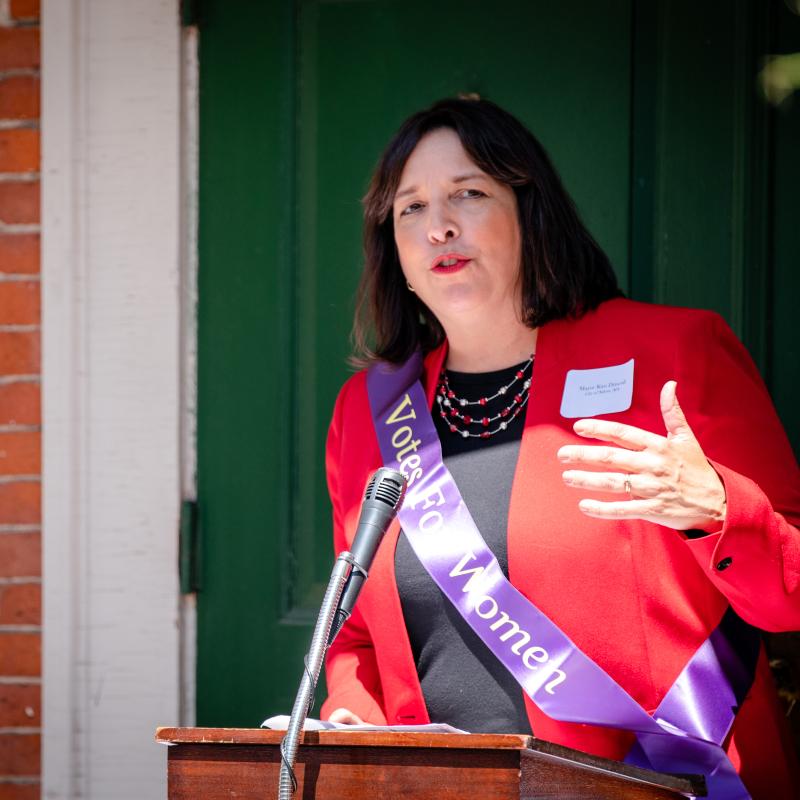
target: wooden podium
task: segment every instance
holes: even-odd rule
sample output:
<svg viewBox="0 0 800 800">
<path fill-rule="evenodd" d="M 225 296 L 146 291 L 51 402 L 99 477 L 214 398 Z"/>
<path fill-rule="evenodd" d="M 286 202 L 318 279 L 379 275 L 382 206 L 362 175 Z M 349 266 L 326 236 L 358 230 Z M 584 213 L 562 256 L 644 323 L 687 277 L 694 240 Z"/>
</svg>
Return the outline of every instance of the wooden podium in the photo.
<svg viewBox="0 0 800 800">
<path fill-rule="evenodd" d="M 671 799 L 706 795 L 703 777 L 670 775 L 636 768 L 521 735 L 400 733 L 334 730 L 305 733 L 295 768 L 298 784 L 296 800 L 359 798 L 439 800 L 503 800 L 510 798 L 574 800 Z M 280 762 L 279 744 L 285 732 L 258 729 L 158 728 L 155 740 L 168 745 L 168 800 L 267 800 L 276 797 Z"/>
</svg>

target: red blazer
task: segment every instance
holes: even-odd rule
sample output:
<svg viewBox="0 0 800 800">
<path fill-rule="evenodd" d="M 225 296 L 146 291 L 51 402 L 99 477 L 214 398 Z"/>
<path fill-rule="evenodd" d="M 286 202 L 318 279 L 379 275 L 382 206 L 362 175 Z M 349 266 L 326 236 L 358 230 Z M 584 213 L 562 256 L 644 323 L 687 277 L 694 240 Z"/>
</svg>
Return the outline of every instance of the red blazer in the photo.
<svg viewBox="0 0 800 800">
<path fill-rule="evenodd" d="M 509 507 L 508 552 L 510 581 L 650 712 L 655 709 L 690 657 L 719 622 L 729 603 L 749 623 L 770 631 L 800 629 L 800 481 L 797 464 L 767 392 L 750 357 L 720 317 L 714 313 L 649 305 L 615 298 L 579 320 L 559 320 L 540 327 L 530 398 Z M 635 359 L 632 406 L 626 411 L 603 416 L 664 435 L 658 394 L 666 380 L 676 379 L 678 397 L 691 427 L 723 480 L 727 495 L 727 517 L 722 531 L 692 541 L 672 529 L 641 521 L 599 521 L 583 515 L 576 507 L 582 492 L 564 486 L 556 453 L 561 445 L 585 441 L 572 432 L 572 421 L 559 416 L 566 371 L 616 365 Z M 394 576 L 394 556 L 399 527 L 395 522 L 379 550 L 355 612 L 331 648 L 327 661 L 328 696 L 322 715 L 344 706 L 374 723 L 422 724 L 429 721 L 406 631 Z M 766 660 L 762 651 L 754 685 L 738 715 L 726 748 L 754 797 L 800 797 L 800 777 Z M 328 437 L 327 474 L 333 508 L 335 552 L 347 549 L 354 533 L 367 476 L 382 463 L 370 415 L 364 371 L 347 380 L 338 397 Z M 552 720 L 526 698 L 531 727 L 537 737 L 609 758 L 623 759 L 632 740 L 628 732 Z M 446 345 L 426 357 L 424 381 L 431 404 Z M 715 567 L 724 557 L 733 561 L 723 572 Z"/>
</svg>

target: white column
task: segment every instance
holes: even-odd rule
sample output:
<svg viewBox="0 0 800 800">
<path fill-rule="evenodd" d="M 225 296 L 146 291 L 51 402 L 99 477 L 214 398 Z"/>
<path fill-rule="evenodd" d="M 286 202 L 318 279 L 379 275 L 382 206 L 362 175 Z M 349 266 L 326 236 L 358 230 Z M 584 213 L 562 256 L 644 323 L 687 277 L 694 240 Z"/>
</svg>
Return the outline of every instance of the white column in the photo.
<svg viewBox="0 0 800 800">
<path fill-rule="evenodd" d="M 180 705 L 179 600 L 177 545 L 180 484 L 180 75 L 179 0 L 44 0 L 42 11 L 42 76 L 43 505 L 44 650 L 43 655 L 43 798 L 145 799 L 166 797 L 165 751 L 152 742 L 156 725 L 177 725 Z"/>
</svg>

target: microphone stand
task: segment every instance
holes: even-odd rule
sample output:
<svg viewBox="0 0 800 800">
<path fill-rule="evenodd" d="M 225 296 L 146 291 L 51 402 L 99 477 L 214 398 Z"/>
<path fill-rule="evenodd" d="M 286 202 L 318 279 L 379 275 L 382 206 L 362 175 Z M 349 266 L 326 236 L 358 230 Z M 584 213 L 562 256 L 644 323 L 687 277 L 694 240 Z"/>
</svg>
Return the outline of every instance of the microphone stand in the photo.
<svg viewBox="0 0 800 800">
<path fill-rule="evenodd" d="M 307 717 L 326 651 L 351 613 L 377 549 L 404 497 L 407 485 L 406 475 L 383 466 L 375 472 L 368 483 L 356 532 L 350 551 L 341 552 L 335 563 L 313 634 L 310 648 L 305 660 L 305 669 L 291 714 L 286 735 L 280 744 L 281 762 L 278 800 L 289 800 L 296 790 L 297 782 L 293 771 L 304 721 Z"/>
<path fill-rule="evenodd" d="M 341 626 L 341 621 L 333 631 L 331 630 L 345 584 L 353 571 L 364 572 L 349 551 L 343 551 L 335 562 L 318 617 L 312 638 L 310 648 L 305 660 L 305 668 L 291 714 L 286 734 L 281 743 L 281 761 L 278 800 L 289 800 L 296 789 L 297 783 L 293 771 L 303 726 L 313 700 L 313 695 L 320 673 L 327 648 Z"/>
</svg>

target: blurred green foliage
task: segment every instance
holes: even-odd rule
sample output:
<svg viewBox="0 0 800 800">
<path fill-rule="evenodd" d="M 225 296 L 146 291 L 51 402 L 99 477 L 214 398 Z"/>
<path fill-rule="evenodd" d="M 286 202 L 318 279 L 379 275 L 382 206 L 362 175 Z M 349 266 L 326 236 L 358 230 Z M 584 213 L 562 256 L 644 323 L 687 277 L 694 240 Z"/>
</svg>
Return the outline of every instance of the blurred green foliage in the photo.
<svg viewBox="0 0 800 800">
<path fill-rule="evenodd" d="M 776 106 L 785 102 L 790 98 L 794 91 L 800 88 L 800 53 L 769 56 L 766 60 L 763 68 L 759 74 L 759 84 L 767 100 Z M 800 4 L 800 0 L 796 1 Z"/>
</svg>

